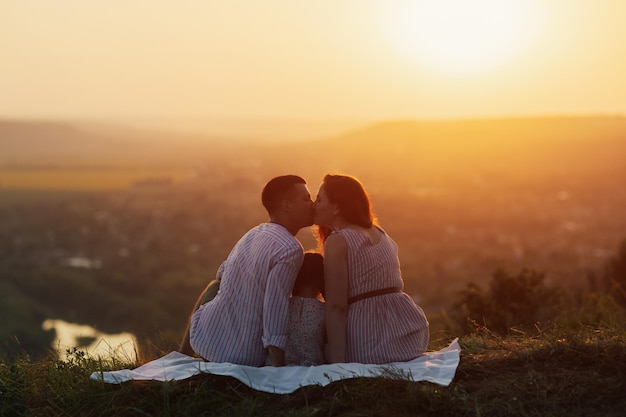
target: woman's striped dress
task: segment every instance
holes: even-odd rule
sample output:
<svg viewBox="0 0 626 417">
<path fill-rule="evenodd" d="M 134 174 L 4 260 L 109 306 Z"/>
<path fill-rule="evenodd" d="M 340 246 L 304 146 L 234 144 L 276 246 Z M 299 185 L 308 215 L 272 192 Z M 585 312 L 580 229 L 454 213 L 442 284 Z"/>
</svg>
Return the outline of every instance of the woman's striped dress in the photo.
<svg viewBox="0 0 626 417">
<path fill-rule="evenodd" d="M 368 363 L 379 364 L 411 360 L 422 355 L 426 351 L 429 340 L 429 325 L 423 310 L 417 306 L 409 295 L 403 292 L 395 292 L 390 294 L 379 295 L 354 302 L 348 306 L 346 333 L 346 362 Z M 386 288 L 403 288 L 396 243 L 381 229 L 381 239 L 374 245 L 368 237 L 352 229 L 337 229 L 333 233 L 339 233 L 345 238 L 348 249 L 348 298 L 365 293 Z"/>
</svg>

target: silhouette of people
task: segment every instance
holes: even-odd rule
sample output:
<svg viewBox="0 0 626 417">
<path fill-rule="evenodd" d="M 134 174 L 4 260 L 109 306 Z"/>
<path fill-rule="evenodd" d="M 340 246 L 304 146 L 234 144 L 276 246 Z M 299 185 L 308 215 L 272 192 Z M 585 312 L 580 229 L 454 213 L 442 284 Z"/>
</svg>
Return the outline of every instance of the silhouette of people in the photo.
<svg viewBox="0 0 626 417">
<path fill-rule="evenodd" d="M 262 202 L 269 215 L 269 221 L 252 228 L 239 240 L 217 271 L 216 280 L 210 283 L 200 296 L 194 308 L 180 348 L 181 352 L 192 355 L 196 354 L 209 361 L 224 362 L 253 366 L 271 365 L 280 366 L 285 365 L 285 349 L 287 341 L 288 310 L 290 294 L 304 258 L 304 249 L 295 236 L 300 229 L 312 225 L 313 203 L 304 179 L 293 174 L 273 178 L 265 186 L 262 192 Z"/>
<path fill-rule="evenodd" d="M 327 174 L 324 178 L 316 198 L 314 222 L 318 225 L 319 240 L 323 246 L 325 281 L 325 314 L 328 343 L 326 359 L 328 363 L 347 362 L 370 363 L 377 364 L 411 360 L 422 355 L 427 348 L 429 339 L 429 325 L 423 310 L 415 304 L 411 297 L 402 291 L 403 287 L 397 245 L 377 223 L 373 215 L 369 197 L 360 181 L 352 176 Z"/>
</svg>

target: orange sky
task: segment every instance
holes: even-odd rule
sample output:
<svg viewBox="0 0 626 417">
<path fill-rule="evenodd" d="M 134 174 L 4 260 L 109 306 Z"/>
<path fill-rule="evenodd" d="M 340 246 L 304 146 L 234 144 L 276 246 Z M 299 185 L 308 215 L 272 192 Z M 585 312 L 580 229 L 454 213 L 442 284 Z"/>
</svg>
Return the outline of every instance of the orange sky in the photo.
<svg viewBox="0 0 626 417">
<path fill-rule="evenodd" d="M 484 116 L 592 113 L 626 114 L 626 0 L 487 0 L 442 0 L 435 2 L 400 0 L 302 0 L 227 1 L 209 0 L 0 0 L 0 117 L 109 119 L 114 118 L 288 118 L 311 119 L 457 118 Z M 446 6 L 429 10 L 428 2 Z"/>
</svg>

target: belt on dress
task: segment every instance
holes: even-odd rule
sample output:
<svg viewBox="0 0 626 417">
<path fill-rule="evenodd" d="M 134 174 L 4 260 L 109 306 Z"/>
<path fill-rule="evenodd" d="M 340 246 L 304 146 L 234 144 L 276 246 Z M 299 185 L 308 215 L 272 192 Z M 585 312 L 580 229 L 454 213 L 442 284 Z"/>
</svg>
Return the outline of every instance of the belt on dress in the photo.
<svg viewBox="0 0 626 417">
<path fill-rule="evenodd" d="M 394 287 L 390 288 L 385 288 L 364 293 L 348 298 L 348 305 L 361 300 L 391 293 L 402 292 L 401 288 Z"/>
</svg>

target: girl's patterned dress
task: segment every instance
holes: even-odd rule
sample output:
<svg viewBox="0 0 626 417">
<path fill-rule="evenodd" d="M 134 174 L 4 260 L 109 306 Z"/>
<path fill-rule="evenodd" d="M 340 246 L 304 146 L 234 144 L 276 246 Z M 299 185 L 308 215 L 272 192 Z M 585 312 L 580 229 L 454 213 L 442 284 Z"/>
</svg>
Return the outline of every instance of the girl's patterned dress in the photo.
<svg viewBox="0 0 626 417">
<path fill-rule="evenodd" d="M 291 365 L 308 366 L 324 364 L 324 349 L 325 335 L 324 312 L 324 303 L 318 299 L 306 297 L 292 296 L 289 305 L 288 337 L 285 355 L 286 364 Z"/>
</svg>

